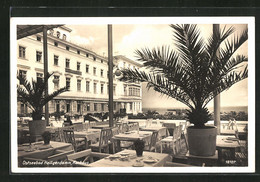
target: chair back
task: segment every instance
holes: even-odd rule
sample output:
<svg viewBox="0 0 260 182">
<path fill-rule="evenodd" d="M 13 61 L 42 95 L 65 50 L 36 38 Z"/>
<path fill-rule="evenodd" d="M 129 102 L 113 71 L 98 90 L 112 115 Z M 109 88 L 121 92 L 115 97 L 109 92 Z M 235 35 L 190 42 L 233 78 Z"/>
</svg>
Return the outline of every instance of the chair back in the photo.
<svg viewBox="0 0 260 182">
<path fill-rule="evenodd" d="M 119 130 L 119 132 L 122 132 L 122 125 L 124 124 L 120 123 L 116 123 L 116 126 Z"/>
<path fill-rule="evenodd" d="M 173 139 L 177 139 L 178 137 L 179 130 L 180 126 L 176 126 L 174 130 L 173 131 Z"/>
<path fill-rule="evenodd" d="M 129 125 L 128 123 L 128 131 L 133 131 L 134 129 L 134 123 L 130 123 Z"/>
<path fill-rule="evenodd" d="M 162 126 L 167 128 L 169 132 L 170 136 L 173 136 L 173 134 L 176 129 L 176 123 L 163 123 Z"/>
<path fill-rule="evenodd" d="M 52 141 L 63 142 L 60 140 L 62 140 L 59 129 L 55 130 L 55 131 L 51 133 L 51 139 Z"/>
<path fill-rule="evenodd" d="M 139 130 L 139 122 L 134 122 L 133 125 L 133 130 Z"/>
<path fill-rule="evenodd" d="M 76 124 L 72 125 L 74 126 L 74 131 L 82 131 L 83 129 L 83 124 L 81 123 Z"/>
<path fill-rule="evenodd" d="M 112 129 L 113 136 L 116 135 L 118 135 L 120 133 L 120 129 L 117 127 L 116 127 Z"/>
<path fill-rule="evenodd" d="M 113 134 L 112 133 L 112 129 L 108 128 L 110 129 L 107 128 L 106 129 L 102 129 L 100 135 L 99 143 L 99 147 L 104 146 L 102 145 L 107 145 Z"/>
<path fill-rule="evenodd" d="M 67 143 L 71 143 L 73 146 L 76 152 L 76 143 L 75 139 L 74 132 L 73 130 L 65 130 L 67 129 L 63 130 L 64 137 L 64 141 Z"/>
<path fill-rule="evenodd" d="M 129 129 L 127 123 L 123 123 L 122 126 L 122 131 L 121 132 L 123 133 L 129 131 Z"/>
<path fill-rule="evenodd" d="M 181 134 L 183 130 L 183 125 L 179 125 L 177 136 L 179 139 L 181 136 Z"/>
<path fill-rule="evenodd" d="M 153 131 L 151 138 L 150 145 L 149 146 L 149 150 L 150 152 L 153 147 L 155 148 L 156 146 L 156 144 L 158 136 L 158 131 Z"/>
</svg>

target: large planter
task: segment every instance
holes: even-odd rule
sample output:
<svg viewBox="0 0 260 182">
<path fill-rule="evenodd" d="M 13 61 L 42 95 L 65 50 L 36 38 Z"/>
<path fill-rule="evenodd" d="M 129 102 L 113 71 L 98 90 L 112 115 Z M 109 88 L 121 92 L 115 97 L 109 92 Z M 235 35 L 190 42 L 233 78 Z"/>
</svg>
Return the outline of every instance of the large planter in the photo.
<svg viewBox="0 0 260 182">
<path fill-rule="evenodd" d="M 34 121 L 29 121 L 29 130 L 30 136 L 41 136 L 44 132 L 46 129 L 46 121 L 44 120 L 32 120 Z"/>
<path fill-rule="evenodd" d="M 217 128 L 213 126 L 206 126 L 208 127 L 197 129 L 199 128 L 193 128 L 195 127 L 191 126 L 187 128 L 188 143 L 189 149 L 189 153 L 190 155 L 203 156 L 211 156 L 215 155 L 216 149 L 216 142 Z"/>
</svg>

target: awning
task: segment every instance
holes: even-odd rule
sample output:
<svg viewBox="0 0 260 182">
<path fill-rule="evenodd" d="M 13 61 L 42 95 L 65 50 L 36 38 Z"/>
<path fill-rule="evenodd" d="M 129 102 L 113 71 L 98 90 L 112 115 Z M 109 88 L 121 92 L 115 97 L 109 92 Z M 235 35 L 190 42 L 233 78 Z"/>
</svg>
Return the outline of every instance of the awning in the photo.
<svg viewBox="0 0 260 182">
<path fill-rule="evenodd" d="M 43 31 L 43 26 L 46 26 L 47 28 L 47 30 L 55 28 L 62 26 L 64 25 L 17 25 L 17 39 L 19 39 L 32 35 L 39 33 Z"/>
</svg>

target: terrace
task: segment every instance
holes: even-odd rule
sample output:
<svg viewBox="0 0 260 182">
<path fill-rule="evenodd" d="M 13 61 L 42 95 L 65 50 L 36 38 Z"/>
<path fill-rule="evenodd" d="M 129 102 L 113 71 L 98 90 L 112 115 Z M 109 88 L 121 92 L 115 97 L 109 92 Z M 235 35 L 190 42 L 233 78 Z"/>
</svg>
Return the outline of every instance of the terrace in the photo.
<svg viewBox="0 0 260 182">
<path fill-rule="evenodd" d="M 125 120 L 121 122 L 117 122 L 113 128 L 109 127 L 108 122 L 95 122 L 83 121 L 83 117 L 73 121 L 74 125 L 64 126 L 63 120 L 57 121 L 54 118 L 50 119 L 51 125 L 46 130 L 50 132 L 51 136 L 50 144 L 44 145 L 43 138 L 37 138 L 35 142 L 31 140 L 28 126 L 26 126 L 26 119 L 20 122 L 18 129 L 19 137 L 18 155 L 19 167 L 28 167 L 29 163 L 33 168 L 36 163 L 39 168 L 42 160 L 42 167 L 46 167 L 46 161 L 51 162 L 59 162 L 63 165 L 57 165 L 57 167 L 72 167 L 76 166 L 87 167 L 130 167 L 138 165 L 146 167 L 177 167 L 181 166 L 185 167 L 196 166 L 247 166 L 248 162 L 247 153 L 247 134 L 245 122 L 236 122 L 236 125 L 230 125 L 228 121 L 221 122 L 221 133 L 217 137 L 217 147 L 216 156 L 207 157 L 191 156 L 188 152 L 189 150 L 187 140 L 186 130 L 187 126 L 186 122 L 173 120 L 169 121 L 159 120 Z M 142 157 L 137 157 L 134 145 L 134 142 L 139 139 L 145 142 L 145 150 Z M 68 136 L 66 132 L 70 131 L 74 134 Z M 110 131 L 110 134 L 104 134 L 104 131 Z M 78 161 L 72 164 L 71 159 Z M 154 133 L 158 134 L 154 139 Z M 211 125 L 211 121 L 207 124 Z M 98 144 L 102 142 L 102 146 Z"/>
</svg>

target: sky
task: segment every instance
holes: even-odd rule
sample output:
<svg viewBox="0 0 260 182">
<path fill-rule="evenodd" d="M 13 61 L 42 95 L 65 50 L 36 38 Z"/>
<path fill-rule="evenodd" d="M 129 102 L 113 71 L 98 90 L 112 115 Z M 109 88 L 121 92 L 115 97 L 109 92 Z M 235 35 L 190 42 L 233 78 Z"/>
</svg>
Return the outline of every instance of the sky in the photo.
<svg viewBox="0 0 260 182">
<path fill-rule="evenodd" d="M 135 50 L 147 47 L 149 48 L 160 47 L 163 45 L 168 45 L 174 50 L 174 41 L 172 28 L 167 24 L 128 24 L 121 25 L 116 23 L 113 27 L 113 55 L 123 55 L 134 60 L 136 59 Z M 71 41 L 81 45 L 103 56 L 107 56 L 107 25 L 65 25 L 73 30 L 71 33 Z M 221 93 L 221 106 L 248 106 L 248 79 L 246 79 L 234 85 L 228 90 Z M 143 98 L 142 102 L 144 108 L 152 108 L 163 107 L 168 108 L 181 107 L 185 107 L 185 105 L 179 102 L 174 99 L 163 96 L 159 93 L 156 92 L 151 89 L 148 91 L 144 82 L 143 84 Z M 198 26 L 201 32 L 201 36 L 207 38 L 212 30 L 212 24 L 199 24 Z M 238 24 L 234 25 L 226 25 L 226 27 L 234 26 L 236 30 L 234 35 L 240 34 L 245 29 L 247 25 L 241 25 Z M 246 41 L 241 48 L 236 52 L 247 56 L 248 52 L 248 44 Z M 207 105 L 212 108 L 213 102 L 211 102 Z M 225 26 L 220 24 L 221 29 Z"/>
</svg>

